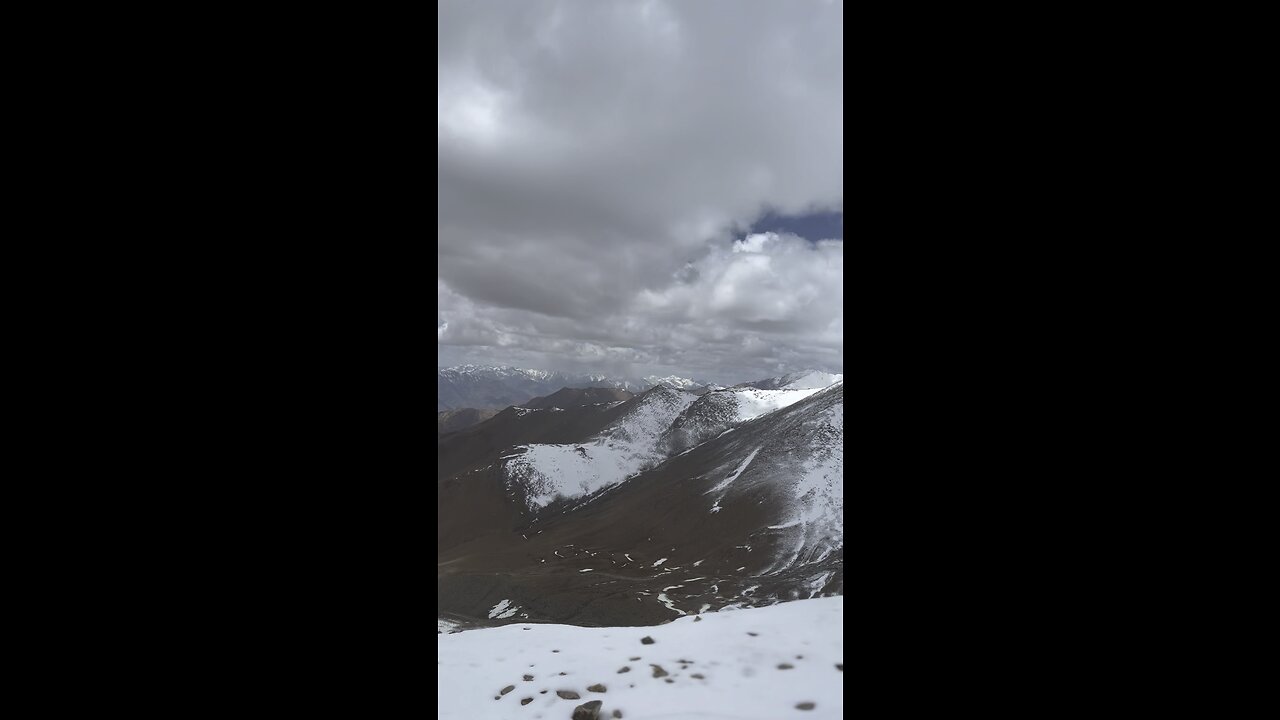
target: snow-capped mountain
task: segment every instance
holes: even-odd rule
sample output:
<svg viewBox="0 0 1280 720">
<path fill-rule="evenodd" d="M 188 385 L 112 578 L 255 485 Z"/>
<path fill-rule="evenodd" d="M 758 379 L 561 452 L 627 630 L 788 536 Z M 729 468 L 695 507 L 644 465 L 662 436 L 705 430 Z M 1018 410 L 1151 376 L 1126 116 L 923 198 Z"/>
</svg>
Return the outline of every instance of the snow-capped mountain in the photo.
<svg viewBox="0 0 1280 720">
<path fill-rule="evenodd" d="M 650 387 L 661 385 L 670 388 L 679 390 L 694 391 L 708 386 L 710 384 L 676 376 L 659 377 L 657 376 L 648 376 L 643 379 Z"/>
<path fill-rule="evenodd" d="M 678 415 L 698 398 L 694 394 L 662 385 L 657 386 L 623 404 L 621 416 L 598 434 L 575 444 L 539 444 L 519 446 L 503 459 L 503 469 L 513 492 L 521 496 L 531 509 L 545 506 L 557 500 L 570 499 L 590 494 L 618 483 L 646 468 L 656 465 L 666 457 L 659 449 L 659 439 Z"/>
<path fill-rule="evenodd" d="M 741 383 L 734 387 L 751 387 L 764 390 L 784 389 L 820 389 L 828 387 L 837 382 L 842 381 L 844 375 L 815 370 L 805 370 L 778 377 L 745 383 Z"/>
<path fill-rule="evenodd" d="M 797 389 L 786 385 L 780 389 L 764 390 L 749 386 L 736 386 L 706 393 L 684 411 L 672 424 L 662 438 L 662 446 L 669 455 L 678 454 L 709 440 L 739 424 L 798 402 L 826 387 Z"/>
</svg>

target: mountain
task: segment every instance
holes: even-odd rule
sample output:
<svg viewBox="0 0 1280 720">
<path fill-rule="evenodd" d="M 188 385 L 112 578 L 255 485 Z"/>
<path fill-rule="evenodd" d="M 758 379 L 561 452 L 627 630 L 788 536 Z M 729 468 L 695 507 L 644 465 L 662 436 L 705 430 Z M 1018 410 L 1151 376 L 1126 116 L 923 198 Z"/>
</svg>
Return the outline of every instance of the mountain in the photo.
<svg viewBox="0 0 1280 720">
<path fill-rule="evenodd" d="M 633 391 L 645 390 L 648 385 L 632 381 L 600 375 L 564 373 L 500 366 L 465 365 L 456 367 L 438 369 L 438 411 L 462 408 L 496 409 L 523 404 L 533 398 L 549 395 L 562 388 L 610 387 Z"/>
<path fill-rule="evenodd" d="M 660 385 L 677 390 L 694 391 L 708 387 L 708 383 L 697 381 L 691 379 L 674 376 L 661 377 L 655 376 L 648 376 L 643 379 L 646 384 L 651 387 Z"/>
<path fill-rule="evenodd" d="M 473 408 L 464 408 L 459 410 L 438 411 L 438 435 L 459 430 L 484 421 L 496 414 L 496 410 L 480 410 Z"/>
<path fill-rule="evenodd" d="M 594 387 L 580 389 L 566 387 L 548 396 L 536 398 L 522 404 L 522 407 L 534 409 L 561 408 L 561 409 L 586 405 L 619 402 L 624 402 L 634 397 L 633 393 L 623 389 Z"/>
<path fill-rule="evenodd" d="M 619 404 L 583 405 L 566 409 L 509 409 L 484 422 L 440 439 L 438 477 L 438 614 L 469 624 L 500 624 L 523 619 L 584 625 L 659 624 L 681 615 L 843 594 L 843 381 L 813 389 L 824 377 L 802 374 L 709 392 L 702 396 L 660 385 Z M 504 611 L 493 617 L 488 612 L 505 600 Z"/>
<path fill-rule="evenodd" d="M 765 390 L 784 389 L 821 389 L 843 380 L 843 375 L 814 370 L 806 370 L 778 377 L 752 382 L 742 383 L 734 387 L 750 387 Z"/>
<path fill-rule="evenodd" d="M 503 458 L 503 469 L 511 489 L 520 495 L 529 508 L 544 506 L 556 501 L 589 493 L 614 485 L 642 470 L 657 464 L 663 459 L 658 446 L 659 438 L 681 411 L 696 399 L 695 395 L 660 384 L 622 405 L 619 417 L 595 435 L 574 443 L 523 445 L 515 448 Z"/>
</svg>

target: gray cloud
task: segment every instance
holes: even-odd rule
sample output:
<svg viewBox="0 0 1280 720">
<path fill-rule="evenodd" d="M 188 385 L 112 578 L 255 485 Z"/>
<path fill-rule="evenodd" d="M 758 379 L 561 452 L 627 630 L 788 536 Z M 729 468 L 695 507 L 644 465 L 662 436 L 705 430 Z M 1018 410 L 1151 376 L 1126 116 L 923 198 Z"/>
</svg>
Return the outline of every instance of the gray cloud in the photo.
<svg viewBox="0 0 1280 720">
<path fill-rule="evenodd" d="M 808 365 L 842 370 L 843 243 L 769 233 L 734 243 L 731 229 L 748 226 L 767 211 L 792 214 L 843 208 L 842 5 L 821 0 L 786 2 L 609 2 L 596 0 L 496 2 L 465 1 L 440 3 L 438 77 L 438 357 L 440 364 L 477 363 L 685 374 L 732 382 Z"/>
</svg>

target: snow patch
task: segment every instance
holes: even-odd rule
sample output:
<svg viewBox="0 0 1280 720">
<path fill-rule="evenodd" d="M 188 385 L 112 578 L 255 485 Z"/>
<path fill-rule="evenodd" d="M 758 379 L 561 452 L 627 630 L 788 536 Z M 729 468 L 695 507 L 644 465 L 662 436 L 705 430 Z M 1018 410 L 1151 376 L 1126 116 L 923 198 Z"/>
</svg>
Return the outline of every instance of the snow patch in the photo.
<svg viewBox="0 0 1280 720">
<path fill-rule="evenodd" d="M 505 619 L 514 616 L 520 607 L 510 605 L 510 600 L 504 599 L 494 606 L 490 611 L 488 615 L 489 619 Z"/>
</svg>

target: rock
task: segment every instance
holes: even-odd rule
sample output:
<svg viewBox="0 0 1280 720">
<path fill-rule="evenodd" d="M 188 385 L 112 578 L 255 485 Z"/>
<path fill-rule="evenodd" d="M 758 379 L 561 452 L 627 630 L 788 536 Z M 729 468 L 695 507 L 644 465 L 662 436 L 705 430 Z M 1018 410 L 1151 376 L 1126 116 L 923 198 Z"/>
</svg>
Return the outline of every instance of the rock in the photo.
<svg viewBox="0 0 1280 720">
<path fill-rule="evenodd" d="M 598 720 L 599 716 L 599 712 L 603 702 L 597 700 L 585 703 L 575 708 L 572 716 L 572 720 Z"/>
<path fill-rule="evenodd" d="M 667 683 L 674 683 L 674 680 L 670 678 L 666 678 L 665 681 Z"/>
<path fill-rule="evenodd" d="M 526 681 L 532 681 L 534 678 L 534 676 L 528 674 L 524 674 L 526 675 L 523 675 L 523 680 Z"/>
<path fill-rule="evenodd" d="M 691 675 L 692 678 L 699 679 L 705 679 L 703 675 L 698 673 L 695 673 Z"/>
<path fill-rule="evenodd" d="M 558 696 L 563 699 L 580 699 L 580 695 L 574 691 L 556 691 Z"/>
<path fill-rule="evenodd" d="M 795 658 L 798 659 L 803 659 L 804 656 L 802 655 L 796 655 Z"/>
<path fill-rule="evenodd" d="M 613 717 L 615 718 L 619 718 L 619 719 L 623 717 L 622 711 L 618 709 L 614 709 L 613 712 Z"/>
<path fill-rule="evenodd" d="M 641 657 L 639 656 L 635 656 L 637 657 L 632 657 L 628 659 L 631 661 L 637 661 L 641 660 Z"/>
<path fill-rule="evenodd" d="M 800 710 L 813 710 L 815 707 L 815 703 L 811 702 L 803 702 L 796 705 L 795 707 Z"/>
<path fill-rule="evenodd" d="M 539 694 L 545 694 L 549 691 L 545 690 L 543 690 L 539 692 L 541 693 Z"/>
<path fill-rule="evenodd" d="M 566 673 L 562 671 L 563 672 L 559 672 L 559 675 L 563 676 L 567 674 Z"/>
<path fill-rule="evenodd" d="M 644 637 L 640 640 L 642 644 L 650 645 L 655 643 L 655 640 L 649 636 Z"/>
<path fill-rule="evenodd" d="M 776 667 L 781 670 L 793 669 L 793 665 L 786 663 L 781 663 Z"/>
<path fill-rule="evenodd" d="M 629 672 L 630 670 L 629 666 L 624 666 L 617 671 L 618 674 Z"/>
<path fill-rule="evenodd" d="M 512 685 L 508 685 L 500 691 L 500 695 L 504 695 L 514 690 L 516 686 Z"/>
<path fill-rule="evenodd" d="M 591 692 L 604 693 L 608 690 L 605 685 L 598 683 L 588 687 L 587 690 Z"/>
<path fill-rule="evenodd" d="M 835 666 L 837 670 L 842 672 L 843 670 L 843 664 L 836 664 Z"/>
<path fill-rule="evenodd" d="M 553 649 L 552 652 L 554 653 L 558 653 L 561 651 L 557 649 Z"/>
<path fill-rule="evenodd" d="M 652 677 L 657 678 L 664 677 L 669 674 L 659 665 L 655 664 L 650 664 L 653 669 L 653 673 Z"/>
<path fill-rule="evenodd" d="M 700 617 L 695 617 L 694 622 L 699 622 L 703 619 Z"/>
<path fill-rule="evenodd" d="M 532 702 L 533 698 L 532 697 L 528 697 L 521 700 L 521 705 L 526 705 Z"/>
<path fill-rule="evenodd" d="M 747 632 L 748 635 L 753 637 L 758 636 L 758 633 L 752 632 Z"/>
<path fill-rule="evenodd" d="M 494 696 L 495 701 L 496 700 L 500 700 L 500 697 L 502 696 Z"/>
</svg>

